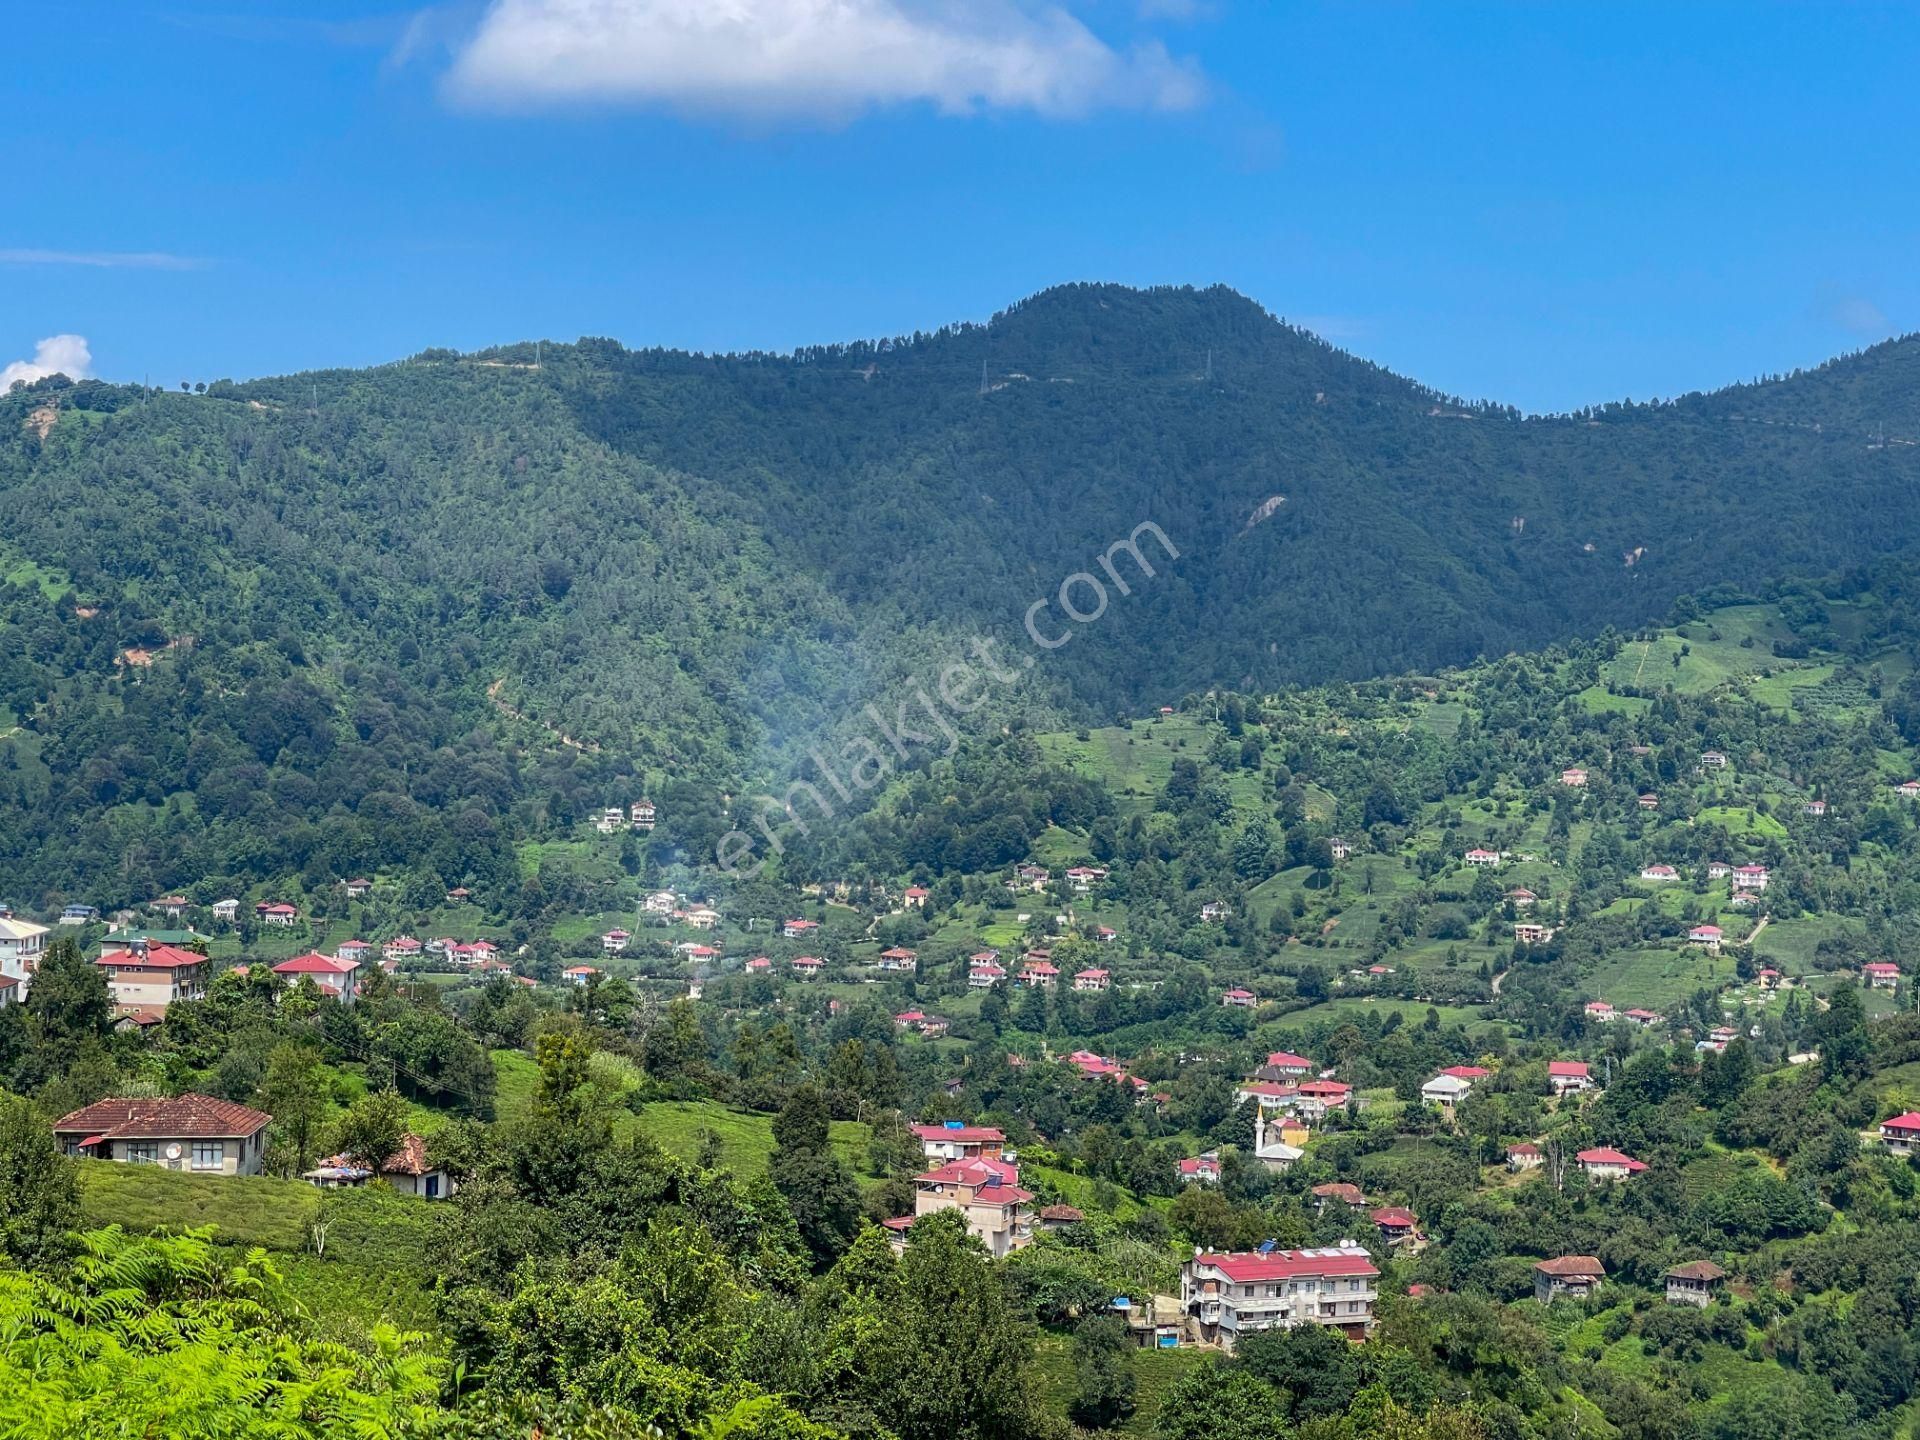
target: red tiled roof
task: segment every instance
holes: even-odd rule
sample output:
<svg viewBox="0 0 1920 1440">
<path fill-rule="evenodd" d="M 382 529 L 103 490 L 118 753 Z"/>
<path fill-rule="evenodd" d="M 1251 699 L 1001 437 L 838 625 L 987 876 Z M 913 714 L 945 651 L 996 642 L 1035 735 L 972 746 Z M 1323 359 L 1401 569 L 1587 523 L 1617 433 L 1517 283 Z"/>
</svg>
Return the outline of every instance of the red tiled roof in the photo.
<svg viewBox="0 0 1920 1440">
<path fill-rule="evenodd" d="M 1646 1164 L 1635 1159 L 1616 1149 L 1609 1147 L 1598 1147 L 1577 1153 L 1576 1160 L 1583 1165 L 1595 1164 L 1602 1165 L 1621 1166 L 1635 1172 L 1647 1169 Z"/>
<path fill-rule="evenodd" d="M 343 962 L 312 951 L 282 962 L 272 967 L 276 974 L 318 974 L 341 975 L 350 973 L 356 967 L 350 962 Z"/>
<path fill-rule="evenodd" d="M 1548 1074 L 1553 1077 L 1586 1078 L 1590 1073 L 1589 1066 L 1586 1062 L 1568 1061 L 1550 1061 L 1548 1067 Z"/>
<path fill-rule="evenodd" d="M 1438 1073 L 1464 1080 L 1471 1080 L 1489 1077 L 1492 1072 L 1486 1068 L 1468 1065 L 1448 1067 L 1443 1069 Z"/>
<path fill-rule="evenodd" d="M 1217 1268 L 1234 1283 L 1260 1283 L 1306 1276 L 1375 1276 L 1380 1273 L 1364 1250 L 1326 1248 L 1317 1250 L 1278 1250 L 1265 1254 L 1203 1254 L 1195 1257 L 1193 1265 Z"/>
<path fill-rule="evenodd" d="M 971 1126 L 914 1125 L 910 1128 L 915 1135 L 923 1140 L 945 1140 L 969 1143 L 1004 1141 L 1004 1132 L 997 1127 Z"/>
<path fill-rule="evenodd" d="M 1920 1132 L 1920 1112 L 1908 1112 L 1881 1122 L 1881 1129 Z"/>
<path fill-rule="evenodd" d="M 1265 1062 L 1268 1066 L 1280 1068 L 1313 1068 L 1313 1061 L 1292 1052 L 1270 1052 Z"/>
<path fill-rule="evenodd" d="M 148 945 L 143 953 L 127 950 L 117 950 L 102 954 L 95 963 L 101 965 L 128 967 L 177 968 L 207 964 L 207 957 L 181 948 L 164 945 Z"/>
<path fill-rule="evenodd" d="M 55 1134 L 79 1134 L 109 1139 L 157 1139 L 249 1137 L 270 1124 L 272 1116 L 239 1104 L 200 1094 L 189 1093 L 175 1098 L 107 1098 L 64 1116 L 53 1124 Z"/>
<path fill-rule="evenodd" d="M 1396 1228 L 1413 1228 L 1417 1226 L 1417 1219 L 1411 1211 L 1403 1207 L 1386 1207 L 1372 1212 L 1370 1217 L 1377 1226 Z"/>
<path fill-rule="evenodd" d="M 1365 1204 L 1364 1192 L 1358 1185 L 1342 1182 L 1332 1182 L 1313 1187 L 1311 1193 L 1318 1198 L 1327 1199 L 1338 1199 L 1356 1207 Z"/>
<path fill-rule="evenodd" d="M 420 1135 L 409 1133 L 403 1137 L 399 1150 L 379 1167 L 380 1174 L 398 1174 L 418 1177 L 431 1173 L 433 1167 L 428 1163 L 425 1139 Z M 342 1154 L 329 1157 L 319 1162 L 320 1167 L 347 1167 L 350 1158 Z"/>
</svg>

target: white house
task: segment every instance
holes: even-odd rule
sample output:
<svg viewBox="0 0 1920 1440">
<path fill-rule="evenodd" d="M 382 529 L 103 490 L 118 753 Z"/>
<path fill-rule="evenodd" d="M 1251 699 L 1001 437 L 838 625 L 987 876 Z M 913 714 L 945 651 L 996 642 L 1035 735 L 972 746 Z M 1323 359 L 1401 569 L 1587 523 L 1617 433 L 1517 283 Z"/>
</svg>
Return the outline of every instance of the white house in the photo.
<svg viewBox="0 0 1920 1440">
<path fill-rule="evenodd" d="M 1720 927 L 1708 923 L 1691 928 L 1688 933 L 1688 941 L 1690 945 L 1701 947 L 1717 954 L 1722 942 L 1723 933 Z"/>
<path fill-rule="evenodd" d="M 630 828 L 635 831 L 646 832 L 656 827 L 656 807 L 650 800 L 642 799 L 633 802 L 630 808 Z"/>
<path fill-rule="evenodd" d="M 357 964 L 310 952 L 273 966 L 273 972 L 291 984 L 296 984 L 303 978 L 310 978 L 319 989 L 345 1005 L 352 1005 L 358 996 L 360 968 Z"/>
<path fill-rule="evenodd" d="M 1592 1082 L 1589 1065 L 1585 1062 L 1556 1060 L 1548 1063 L 1548 1080 L 1551 1093 L 1557 1096 L 1583 1092 L 1591 1088 Z"/>
<path fill-rule="evenodd" d="M 1880 1122 L 1879 1135 L 1886 1149 L 1895 1156 L 1908 1157 L 1920 1152 L 1920 1112 L 1908 1112 Z"/>
<path fill-rule="evenodd" d="M 562 982 L 572 986 L 583 988 L 588 984 L 592 977 L 601 973 L 596 967 L 583 964 L 578 964 L 564 968 L 561 973 Z"/>
<path fill-rule="evenodd" d="M 1272 1329 L 1314 1324 L 1336 1328 L 1353 1340 L 1365 1339 L 1372 1327 L 1378 1270 L 1365 1249 L 1349 1239 L 1334 1247 L 1252 1253 L 1210 1253 L 1198 1250 L 1182 1268 L 1180 1301 L 1183 1314 L 1198 1325 L 1202 1341 L 1231 1351 L 1242 1336 Z"/>
<path fill-rule="evenodd" d="M 237 919 L 237 914 L 240 902 L 235 898 L 225 898 L 215 902 L 210 908 L 213 918 L 217 921 L 232 923 Z"/>
<path fill-rule="evenodd" d="M 1678 873 L 1674 866 L 1660 864 L 1649 864 L 1640 871 L 1640 878 L 1644 881 L 1652 883 L 1670 883 L 1678 880 Z"/>
<path fill-rule="evenodd" d="M 672 891 L 662 890 L 648 894 L 643 903 L 643 907 L 646 912 L 652 914 L 670 915 L 677 907 L 677 898 Z"/>
<path fill-rule="evenodd" d="M 1647 1169 L 1646 1164 L 1610 1147 L 1598 1147 L 1578 1152 L 1576 1161 L 1585 1175 L 1591 1179 L 1611 1181 L 1624 1180 Z"/>
<path fill-rule="evenodd" d="M 43 954 L 49 928 L 29 921 L 9 918 L 0 920 L 0 974 L 17 982 L 18 998 L 23 999 Z"/>
<path fill-rule="evenodd" d="M 1230 908 L 1222 902 L 1215 901 L 1203 904 L 1200 911 L 1200 918 L 1205 923 L 1215 923 L 1224 920 L 1230 916 L 1231 912 Z"/>
<path fill-rule="evenodd" d="M 1073 990 L 1085 992 L 1103 991 L 1109 988 L 1111 981 L 1110 973 L 1106 969 L 1090 968 L 1075 973 L 1073 977 Z"/>
<path fill-rule="evenodd" d="M 1732 887 L 1736 890 L 1765 891 L 1769 882 L 1769 872 L 1766 867 L 1758 865 L 1749 865 L 1736 868 L 1732 873 L 1731 879 Z"/>
<path fill-rule="evenodd" d="M 1500 852 L 1476 847 L 1465 852 L 1464 862 L 1467 866 L 1475 868 L 1497 868 L 1501 862 Z"/>
<path fill-rule="evenodd" d="M 603 953 L 614 954 L 623 953 L 629 946 L 631 939 L 630 933 L 619 927 L 603 934 L 601 938 Z"/>
</svg>

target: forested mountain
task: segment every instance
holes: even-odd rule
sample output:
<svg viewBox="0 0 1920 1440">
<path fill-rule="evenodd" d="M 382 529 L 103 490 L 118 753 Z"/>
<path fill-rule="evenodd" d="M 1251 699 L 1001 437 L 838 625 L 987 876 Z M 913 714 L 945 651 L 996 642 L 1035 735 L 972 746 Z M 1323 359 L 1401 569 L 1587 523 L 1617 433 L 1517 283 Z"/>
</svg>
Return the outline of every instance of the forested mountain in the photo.
<svg viewBox="0 0 1920 1440">
<path fill-rule="evenodd" d="M 984 325 L 783 355 L 691 356 L 589 340 L 209 387 L 202 395 L 47 380 L 0 398 L 0 864 L 30 902 L 109 880 L 122 898 L 207 876 L 251 877 L 426 857 L 448 877 L 505 867 L 507 839 L 573 821 L 620 789 L 680 787 L 674 815 L 713 818 L 740 781 L 779 772 L 844 715 L 984 633 L 1027 648 L 1020 617 L 1146 521 L 1180 552 L 1139 585 L 1032 669 L 1029 713 L 1102 718 L 1219 683 L 1249 688 L 1435 666 L 1661 616 L 1680 593 L 1838 567 L 1911 544 L 1920 519 L 1904 499 L 1920 472 L 1920 339 L 1896 342 L 1804 375 L 1670 403 L 1540 419 L 1438 395 L 1331 348 L 1230 292 L 1070 286 L 1040 294 Z"/>
</svg>

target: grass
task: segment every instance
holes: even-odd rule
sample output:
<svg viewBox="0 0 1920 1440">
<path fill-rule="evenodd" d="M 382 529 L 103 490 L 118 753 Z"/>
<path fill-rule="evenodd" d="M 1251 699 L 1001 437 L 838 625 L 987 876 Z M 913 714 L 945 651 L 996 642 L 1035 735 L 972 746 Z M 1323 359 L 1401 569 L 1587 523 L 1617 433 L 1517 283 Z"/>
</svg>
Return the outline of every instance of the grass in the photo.
<svg viewBox="0 0 1920 1440">
<path fill-rule="evenodd" d="M 1698 947 L 1665 945 L 1613 951 L 1595 970 L 1591 978 L 1594 994 L 1622 1009 L 1637 1007 L 1658 1010 L 1678 1004 L 1700 988 L 1718 989 L 1734 980 L 1734 961 L 1727 955 L 1715 956 Z"/>
<path fill-rule="evenodd" d="M 1772 817 L 1743 806 L 1707 806 L 1697 812 L 1696 823 L 1724 828 L 1734 837 L 1756 837 L 1766 839 L 1786 839 L 1788 832 L 1784 825 Z"/>
<path fill-rule="evenodd" d="M 1140 1349 L 1129 1351 L 1130 1365 L 1136 1385 L 1134 1414 L 1111 1431 L 1094 1433 L 1140 1437 L 1151 1435 L 1154 1422 L 1173 1385 L 1190 1370 L 1215 1358 L 1213 1352 L 1194 1347 L 1183 1347 L 1170 1350 Z M 1051 1334 L 1042 1337 L 1035 1351 L 1036 1372 L 1043 1395 L 1050 1409 L 1064 1416 L 1078 1388 L 1070 1338 Z"/>
<path fill-rule="evenodd" d="M 1798 977 L 1819 973 L 1814 962 L 1816 949 L 1823 941 L 1856 933 L 1859 927 L 1834 916 L 1810 915 L 1770 922 L 1754 945 L 1755 954 L 1786 974 Z"/>
<path fill-rule="evenodd" d="M 691 1161 L 698 1157 L 706 1131 L 719 1138 L 721 1169 L 747 1180 L 767 1173 L 774 1149 L 771 1116 L 734 1110 L 710 1101 L 662 1101 L 645 1105 L 636 1115 L 633 1127 L 678 1157 Z M 863 1122 L 835 1121 L 830 1125 L 830 1139 L 834 1152 L 857 1175 L 871 1175 L 867 1154 L 872 1128 Z"/>
</svg>

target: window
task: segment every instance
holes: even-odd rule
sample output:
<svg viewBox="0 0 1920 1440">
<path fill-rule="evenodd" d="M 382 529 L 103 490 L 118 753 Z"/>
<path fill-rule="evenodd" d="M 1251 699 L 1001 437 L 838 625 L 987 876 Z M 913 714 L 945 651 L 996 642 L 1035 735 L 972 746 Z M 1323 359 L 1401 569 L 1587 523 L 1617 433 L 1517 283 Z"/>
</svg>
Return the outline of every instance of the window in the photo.
<svg viewBox="0 0 1920 1440">
<path fill-rule="evenodd" d="M 191 1143 L 191 1168 L 195 1170 L 222 1169 L 224 1164 L 224 1144 L 219 1141 L 196 1140 Z"/>
<path fill-rule="evenodd" d="M 144 1142 L 130 1142 L 125 1146 L 124 1157 L 127 1164 L 157 1164 L 158 1157 L 157 1144 L 151 1141 Z"/>
</svg>

